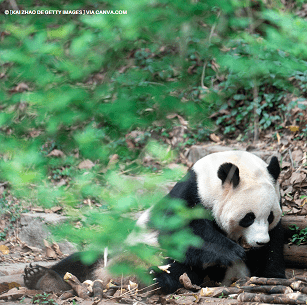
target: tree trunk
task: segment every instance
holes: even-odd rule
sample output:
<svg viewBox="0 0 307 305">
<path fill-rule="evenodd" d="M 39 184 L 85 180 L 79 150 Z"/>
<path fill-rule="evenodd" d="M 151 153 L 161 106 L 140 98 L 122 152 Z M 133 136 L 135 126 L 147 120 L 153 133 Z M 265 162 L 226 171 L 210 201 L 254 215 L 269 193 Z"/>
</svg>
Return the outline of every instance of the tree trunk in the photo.
<svg viewBox="0 0 307 305">
<path fill-rule="evenodd" d="M 304 216 L 293 216 L 289 215 L 288 217 L 287 215 L 283 217 L 282 218 L 281 222 L 283 229 L 284 227 L 285 239 L 286 244 L 292 236 L 292 235 L 296 233 L 296 231 L 292 230 L 289 229 L 289 226 L 294 224 L 299 227 L 299 230 L 305 229 L 307 226 L 307 218 Z"/>
<path fill-rule="evenodd" d="M 288 267 L 307 268 L 307 245 L 299 245 L 301 246 L 293 245 L 284 245 L 284 255 L 286 266 Z"/>
<path fill-rule="evenodd" d="M 281 222 L 284 229 L 288 231 L 289 230 L 289 226 L 293 224 L 297 225 L 299 228 L 301 230 L 307 227 L 307 220 L 306 216 L 295 216 L 287 215 L 282 217 L 282 221 Z M 291 229 L 290 231 L 292 231 Z"/>
</svg>

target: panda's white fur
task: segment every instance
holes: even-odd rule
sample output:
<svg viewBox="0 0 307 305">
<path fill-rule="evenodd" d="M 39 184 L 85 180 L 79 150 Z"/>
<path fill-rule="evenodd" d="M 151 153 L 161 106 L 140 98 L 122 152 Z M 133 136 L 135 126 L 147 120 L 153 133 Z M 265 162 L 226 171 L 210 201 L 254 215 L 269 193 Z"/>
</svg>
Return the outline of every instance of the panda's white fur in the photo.
<svg viewBox="0 0 307 305">
<path fill-rule="evenodd" d="M 129 245 L 135 245 L 139 243 L 145 243 L 149 245 L 158 247 L 159 246 L 158 239 L 159 232 L 157 231 L 148 229 L 147 224 L 150 220 L 152 208 L 149 208 L 141 214 L 136 223 L 136 226 L 141 230 L 138 232 L 131 232 L 127 238 L 126 243 Z"/>
<path fill-rule="evenodd" d="M 229 285 L 233 279 L 251 275 L 274 277 L 285 277 L 284 264 L 282 249 L 283 235 L 280 223 L 281 213 L 279 188 L 277 180 L 280 170 L 277 159 L 272 159 L 269 165 L 258 157 L 248 152 L 240 151 L 228 151 L 209 155 L 196 162 L 184 179 L 176 184 L 167 197 L 183 199 L 190 209 L 199 204 L 211 211 L 214 221 L 208 219 L 192 220 L 188 225 L 193 232 L 204 241 L 200 248 L 189 248 L 185 254 L 185 262 L 170 261 L 170 267 L 168 273 L 164 272 L 156 274 L 157 281 L 164 292 L 170 293 L 180 287 L 179 276 L 186 272 L 192 281 L 199 285 L 211 268 L 226 268 L 222 284 Z M 108 281 L 112 276 L 99 263 L 79 269 L 82 263 L 78 254 L 63 260 L 49 269 L 52 274 L 51 279 L 55 278 L 55 273 L 58 281 L 66 270 L 81 278 L 96 277 Z M 130 234 L 126 241 L 128 245 L 143 243 L 158 247 L 159 232 L 147 226 L 153 216 L 151 207 L 141 215 L 136 224 L 138 229 Z M 33 268 L 26 271 L 25 282 L 27 287 L 41 289 L 40 285 L 34 283 L 41 275 L 41 279 L 47 274 L 42 268 L 38 269 Z M 117 258 L 113 258 L 109 264 L 116 263 Z M 213 269 L 210 274 L 215 274 L 217 270 Z M 246 221 L 247 216 L 253 219 Z"/>
<path fill-rule="evenodd" d="M 268 232 L 277 225 L 280 219 L 282 212 L 280 205 L 280 197 L 279 186 L 273 179 L 267 169 L 267 165 L 263 160 L 251 153 L 243 151 L 231 151 L 212 154 L 205 157 L 196 162 L 193 168 L 197 175 L 197 183 L 201 201 L 204 207 L 211 209 L 214 218 L 218 225 L 226 232 L 228 237 L 237 242 L 242 236 L 247 245 L 253 247 L 259 247 L 263 244 L 268 243 L 270 239 Z M 225 161 L 230 162 L 238 167 L 240 172 L 240 181 L 237 187 L 233 188 L 230 182 L 222 186 L 217 174 L 219 168 Z M 249 212 L 253 212 L 256 217 L 254 223 L 246 229 L 239 226 L 239 221 Z M 274 220 L 269 226 L 268 217 L 272 211 L 274 215 Z"/>
</svg>

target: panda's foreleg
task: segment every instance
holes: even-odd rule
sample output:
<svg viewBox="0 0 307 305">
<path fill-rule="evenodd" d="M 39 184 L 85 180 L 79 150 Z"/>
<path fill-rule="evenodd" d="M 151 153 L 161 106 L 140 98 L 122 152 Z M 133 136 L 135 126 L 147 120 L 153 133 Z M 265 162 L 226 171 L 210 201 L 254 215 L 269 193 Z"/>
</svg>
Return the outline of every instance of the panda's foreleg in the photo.
<svg viewBox="0 0 307 305">
<path fill-rule="evenodd" d="M 157 281 L 163 292 L 170 293 L 183 286 L 180 283 L 179 278 L 183 273 L 187 273 L 192 283 L 195 284 L 200 285 L 206 275 L 206 269 L 213 266 L 221 267 L 224 266 L 232 266 L 234 262 L 242 261 L 245 256 L 245 252 L 243 248 L 228 238 L 216 229 L 212 221 L 205 219 L 198 220 L 193 220 L 189 225 L 195 235 L 199 236 L 202 240 L 202 245 L 199 247 L 189 247 L 186 252 L 184 259 L 181 263 L 177 262 L 171 262 L 167 272 L 160 272 L 155 275 Z M 239 266 L 236 267 L 237 272 L 235 273 L 245 276 L 247 272 L 242 265 L 242 267 L 245 271 L 239 272 Z"/>
<path fill-rule="evenodd" d="M 265 248 L 264 259 L 264 263 L 258 268 L 262 268 L 262 273 L 258 276 L 266 277 L 285 278 L 285 265 L 283 253 L 284 239 L 283 229 L 280 221 L 275 228 L 269 232 L 270 236 L 270 240 L 269 244 Z"/>
<path fill-rule="evenodd" d="M 203 270 L 200 268 L 194 268 L 178 262 L 174 261 L 169 261 L 170 266 L 167 270 L 167 272 L 163 271 L 154 274 L 155 280 L 158 284 L 160 288 L 161 292 L 168 294 L 173 292 L 184 286 L 180 283 L 179 279 L 182 274 L 186 273 L 190 279 L 192 283 L 198 285 L 202 284 L 205 274 L 203 274 Z"/>
<path fill-rule="evenodd" d="M 184 262 L 184 264 L 191 266 L 196 266 L 204 268 L 208 266 L 216 265 L 225 266 L 230 266 L 233 262 L 245 259 L 245 250 L 239 245 L 233 241 L 228 238 L 215 228 L 214 224 L 212 221 L 205 219 L 200 219 L 198 220 L 193 220 L 190 224 L 194 234 L 198 236 L 202 239 L 202 246 L 198 248 L 194 247 L 191 247 L 187 250 Z"/>
<path fill-rule="evenodd" d="M 270 242 L 266 245 L 262 247 L 249 250 L 246 254 L 247 254 L 246 264 L 251 271 L 252 276 L 264 277 L 271 278 L 269 277 L 278 278 L 285 278 L 285 266 L 283 254 L 283 232 L 280 222 L 274 229 L 269 232 L 270 238 Z"/>
<path fill-rule="evenodd" d="M 82 282 L 89 278 L 89 277 L 92 273 L 101 259 L 101 257 L 97 258 L 94 263 L 90 265 L 84 264 L 82 260 L 81 259 L 82 254 L 81 252 L 77 252 L 63 259 L 59 262 L 51 267 L 50 269 L 51 269 L 59 274 L 63 277 L 64 277 L 65 273 L 68 272 L 73 274 L 74 275 Z"/>
<path fill-rule="evenodd" d="M 41 290 L 47 292 L 51 291 L 55 293 L 71 289 L 71 286 L 67 284 L 64 280 L 62 276 L 61 276 L 55 271 L 51 269 L 43 267 L 39 265 L 34 265 L 30 265 L 25 268 L 24 273 L 24 283 L 27 288 L 32 289 Z"/>
<path fill-rule="evenodd" d="M 72 273 L 74 275 L 82 282 L 88 278 L 89 278 L 99 261 L 98 259 L 94 264 L 90 265 L 85 265 L 80 258 L 82 253 L 75 253 L 57 263 L 49 268 L 47 268 L 37 265 L 33 266 L 31 265 L 25 268 L 24 273 L 24 280 L 26 287 L 32 289 L 36 289 L 46 291 L 63 291 L 67 290 L 71 288 L 63 279 L 66 272 Z"/>
</svg>

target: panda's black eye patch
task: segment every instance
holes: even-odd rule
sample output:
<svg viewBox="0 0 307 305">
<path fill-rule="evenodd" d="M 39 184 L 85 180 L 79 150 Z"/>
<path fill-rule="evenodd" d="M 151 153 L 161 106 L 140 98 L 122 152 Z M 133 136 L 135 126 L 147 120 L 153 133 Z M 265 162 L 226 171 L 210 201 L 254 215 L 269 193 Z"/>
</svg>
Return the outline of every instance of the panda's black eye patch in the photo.
<svg viewBox="0 0 307 305">
<path fill-rule="evenodd" d="M 244 216 L 245 217 L 241 219 L 239 223 L 240 226 L 245 228 L 248 227 L 253 224 L 255 218 L 255 214 L 251 212 L 249 213 L 248 213 Z"/>
<path fill-rule="evenodd" d="M 272 211 L 271 211 L 269 216 L 268 219 L 269 224 L 271 224 L 272 223 L 274 219 L 274 215 Z"/>
</svg>

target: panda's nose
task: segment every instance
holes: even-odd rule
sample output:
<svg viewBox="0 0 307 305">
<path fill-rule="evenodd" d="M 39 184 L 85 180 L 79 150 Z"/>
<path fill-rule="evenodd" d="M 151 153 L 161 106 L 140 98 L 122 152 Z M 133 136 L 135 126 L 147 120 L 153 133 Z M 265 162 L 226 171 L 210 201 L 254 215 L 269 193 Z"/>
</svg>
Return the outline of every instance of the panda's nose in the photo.
<svg viewBox="0 0 307 305">
<path fill-rule="evenodd" d="M 267 244 L 269 243 L 267 242 L 257 242 L 256 241 L 257 245 L 262 246 L 266 245 Z"/>
</svg>

